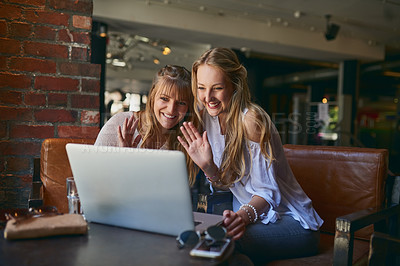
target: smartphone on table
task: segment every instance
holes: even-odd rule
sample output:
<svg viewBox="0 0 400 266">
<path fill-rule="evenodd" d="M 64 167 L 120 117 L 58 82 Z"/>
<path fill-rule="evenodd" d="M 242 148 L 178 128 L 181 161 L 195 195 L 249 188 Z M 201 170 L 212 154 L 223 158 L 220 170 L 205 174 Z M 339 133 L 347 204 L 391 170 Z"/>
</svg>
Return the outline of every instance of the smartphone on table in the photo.
<svg viewBox="0 0 400 266">
<path fill-rule="evenodd" d="M 210 243 L 210 241 L 205 239 L 204 239 L 198 243 L 190 252 L 190 256 L 200 257 L 213 258 L 217 259 L 221 257 L 229 246 L 231 240 L 229 239 L 225 239 L 222 241 L 218 241 L 214 243 Z"/>
</svg>

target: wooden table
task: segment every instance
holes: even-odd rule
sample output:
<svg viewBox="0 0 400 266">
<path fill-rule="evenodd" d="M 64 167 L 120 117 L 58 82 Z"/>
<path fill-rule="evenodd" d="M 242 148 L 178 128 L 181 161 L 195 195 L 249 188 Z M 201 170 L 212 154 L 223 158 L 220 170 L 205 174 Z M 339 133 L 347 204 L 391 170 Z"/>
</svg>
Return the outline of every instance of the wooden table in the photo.
<svg viewBox="0 0 400 266">
<path fill-rule="evenodd" d="M 134 230 L 93 223 L 89 223 L 89 235 L 79 236 L 64 236 L 50 237 L 38 239 L 20 240 L 7 240 L 3 238 L 3 230 L 1 231 L 0 250 L 0 265 L 69 265 L 94 265 L 98 266 L 105 265 L 109 266 L 120 265 L 216 265 L 222 262 L 221 261 L 191 257 L 189 254 L 190 249 L 177 249 L 175 237 Z M 232 244 L 224 259 L 226 261 L 227 257 L 232 254 L 233 246 Z"/>
</svg>

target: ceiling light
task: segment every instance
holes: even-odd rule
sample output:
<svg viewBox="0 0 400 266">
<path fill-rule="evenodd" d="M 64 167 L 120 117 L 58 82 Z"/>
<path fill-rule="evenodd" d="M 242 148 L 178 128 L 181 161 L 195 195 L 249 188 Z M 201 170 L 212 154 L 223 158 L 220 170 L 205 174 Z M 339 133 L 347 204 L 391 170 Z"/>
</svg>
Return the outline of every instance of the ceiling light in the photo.
<svg viewBox="0 0 400 266">
<path fill-rule="evenodd" d="M 160 64 L 160 60 L 158 58 L 154 57 L 153 58 L 153 62 L 154 64 L 159 65 Z"/>
<path fill-rule="evenodd" d="M 138 40 L 142 42 L 149 43 L 150 41 L 150 39 L 146 37 L 137 35 L 136 36 L 135 34 L 134 39 Z"/>
<path fill-rule="evenodd" d="M 163 47 L 162 54 L 165 55 L 169 55 L 171 52 L 171 50 L 168 46 L 164 46 L 166 47 Z"/>
<path fill-rule="evenodd" d="M 99 29 L 99 33 L 100 37 L 107 37 L 107 25 L 103 24 L 101 24 Z"/>
<path fill-rule="evenodd" d="M 326 40 L 330 41 L 335 39 L 339 31 L 340 27 L 339 25 L 332 23 L 329 21 L 331 17 L 331 15 L 327 15 L 325 16 L 327 21 L 325 36 Z"/>
<path fill-rule="evenodd" d="M 298 10 L 294 12 L 294 17 L 296 18 L 300 18 L 302 15 L 301 11 L 298 11 Z"/>
<path fill-rule="evenodd" d="M 123 61 L 118 59 L 113 59 L 112 61 L 112 65 L 118 67 L 124 67 L 126 66 L 126 62 Z"/>
</svg>

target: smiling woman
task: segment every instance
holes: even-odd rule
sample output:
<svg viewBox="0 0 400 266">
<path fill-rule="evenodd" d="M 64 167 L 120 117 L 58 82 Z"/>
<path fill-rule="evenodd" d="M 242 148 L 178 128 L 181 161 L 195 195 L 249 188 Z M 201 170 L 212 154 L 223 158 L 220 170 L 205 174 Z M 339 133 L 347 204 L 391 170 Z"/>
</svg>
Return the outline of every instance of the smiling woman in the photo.
<svg viewBox="0 0 400 266">
<path fill-rule="evenodd" d="M 235 242 L 235 250 L 250 257 L 255 264 L 260 263 L 264 264 L 271 260 L 308 256 L 318 252 L 319 228 L 323 222 L 312 206 L 311 200 L 302 189 L 292 172 L 285 156 L 279 134 L 268 114 L 260 107 L 251 101 L 250 89 L 247 83 L 247 70 L 240 62 L 235 52 L 228 48 L 213 48 L 202 54 L 192 67 L 192 89 L 196 100 L 205 107 L 197 113 L 202 122 L 202 133 L 189 123 L 184 123 L 181 129 L 185 139 L 179 137 L 179 140 L 195 163 L 202 169 L 211 186 L 230 190 L 232 194 L 232 209 L 223 210 L 223 226 L 227 228 L 227 233 Z"/>
<path fill-rule="evenodd" d="M 191 73 L 185 68 L 180 66 L 168 65 L 158 71 L 153 81 L 153 83 L 148 95 L 148 101 L 144 111 L 134 112 L 125 112 L 119 113 L 111 117 L 101 130 L 96 140 L 95 145 L 100 146 L 115 146 L 141 148 L 158 149 L 179 150 L 185 153 L 187 160 L 187 165 L 191 184 L 195 183 L 196 167 L 182 146 L 177 140 L 177 136 L 181 134 L 179 128 L 184 121 L 191 122 L 195 125 L 199 124 L 193 109 L 194 98 L 191 89 Z"/>
</svg>

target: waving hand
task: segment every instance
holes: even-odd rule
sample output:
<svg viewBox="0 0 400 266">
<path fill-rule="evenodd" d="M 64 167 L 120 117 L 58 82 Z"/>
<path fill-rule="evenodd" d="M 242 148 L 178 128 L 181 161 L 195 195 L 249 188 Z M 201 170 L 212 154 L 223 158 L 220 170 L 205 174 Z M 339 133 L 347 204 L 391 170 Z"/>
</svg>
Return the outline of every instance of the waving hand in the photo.
<svg viewBox="0 0 400 266">
<path fill-rule="evenodd" d="M 136 148 L 141 140 L 141 136 L 139 135 L 135 138 L 133 138 L 135 130 L 137 129 L 137 127 L 139 119 L 136 119 L 134 115 L 133 115 L 129 118 L 130 119 L 126 118 L 121 129 L 121 126 L 118 127 L 118 134 L 119 146 L 122 147 L 132 147 Z"/>
<path fill-rule="evenodd" d="M 207 132 L 205 131 L 202 136 L 195 127 L 190 123 L 184 122 L 181 130 L 184 136 L 184 139 L 178 136 L 178 139 L 194 162 L 207 174 L 215 174 L 215 169 L 213 173 L 212 170 L 216 167 L 213 160 L 212 150 L 207 138 Z"/>
</svg>

